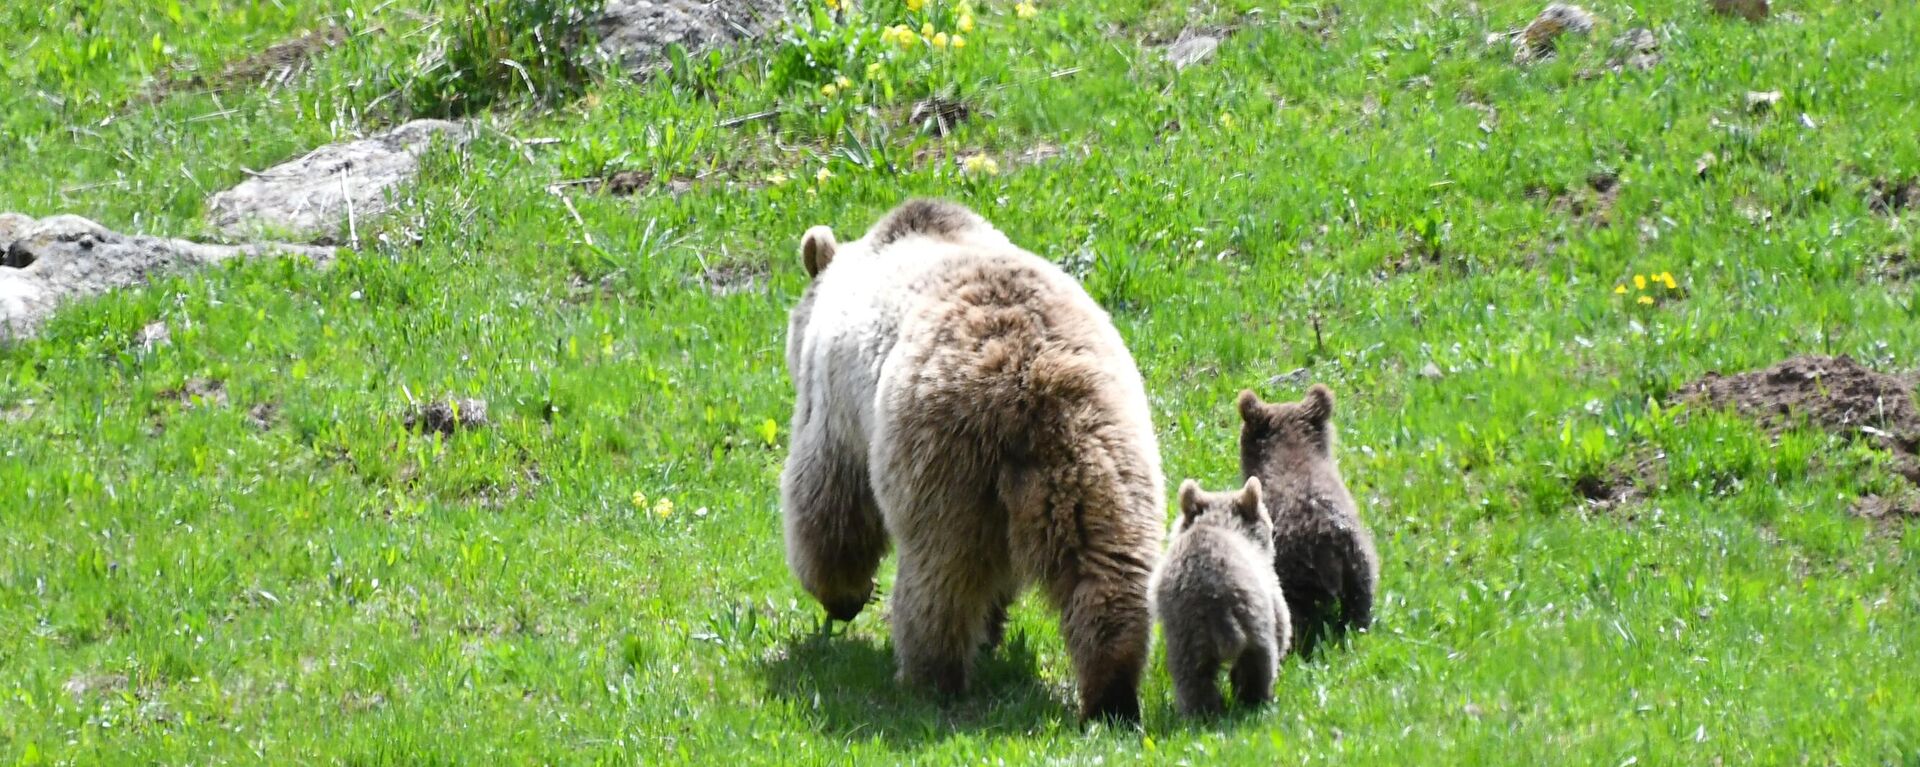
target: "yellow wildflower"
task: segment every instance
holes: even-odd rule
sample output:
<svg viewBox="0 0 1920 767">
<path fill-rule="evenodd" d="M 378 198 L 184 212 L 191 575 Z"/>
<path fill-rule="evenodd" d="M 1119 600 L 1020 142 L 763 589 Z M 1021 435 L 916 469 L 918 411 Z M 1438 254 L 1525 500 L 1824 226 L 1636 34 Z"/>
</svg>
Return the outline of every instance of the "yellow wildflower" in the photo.
<svg viewBox="0 0 1920 767">
<path fill-rule="evenodd" d="M 816 183 L 823 183 L 835 175 L 827 168 L 822 166 L 815 175 L 815 179 Z"/>
<path fill-rule="evenodd" d="M 784 172 L 776 171 L 766 176 L 766 181 L 773 186 L 780 186 L 785 184 L 789 181 L 789 177 Z"/>
<path fill-rule="evenodd" d="M 975 26 L 973 17 L 970 13 L 966 13 L 959 16 L 956 24 L 956 28 L 959 32 L 968 33 L 972 32 Z"/>
<path fill-rule="evenodd" d="M 841 89 L 847 89 L 853 84 L 847 76 L 841 75 L 843 76 L 836 76 L 834 84 Z"/>
<path fill-rule="evenodd" d="M 983 153 L 979 153 L 967 157 L 963 161 L 963 171 L 968 175 L 998 175 L 999 167 L 996 161 L 990 156 Z"/>
<path fill-rule="evenodd" d="M 897 25 L 893 28 L 894 32 L 894 42 L 903 49 L 910 48 L 913 44 L 917 42 L 917 37 L 913 30 L 903 25 Z"/>
<path fill-rule="evenodd" d="M 1643 295 L 1636 298 L 1636 303 L 1643 305 L 1651 305 L 1655 302 L 1652 297 Z"/>
<path fill-rule="evenodd" d="M 1231 129 L 1235 126 L 1235 120 L 1231 113 L 1223 112 L 1218 119 L 1224 128 Z"/>
<path fill-rule="evenodd" d="M 1656 278 L 1660 281 L 1670 290 L 1677 290 L 1677 283 L 1670 272 L 1663 272 Z"/>
<path fill-rule="evenodd" d="M 1021 2 L 1016 5 L 1014 9 L 1017 17 L 1021 19 L 1031 19 L 1037 15 L 1037 9 L 1031 2 Z"/>
<path fill-rule="evenodd" d="M 825 4 L 829 9 L 836 10 L 840 9 L 841 5 L 841 0 L 825 0 Z"/>
<path fill-rule="evenodd" d="M 1636 274 L 1633 278 L 1633 281 L 1637 290 L 1645 290 L 1647 283 L 1645 276 Z"/>
<path fill-rule="evenodd" d="M 633 506 L 637 508 L 645 508 L 648 502 L 646 494 L 643 491 L 637 490 L 633 492 L 630 500 Z"/>
<path fill-rule="evenodd" d="M 917 12 L 923 8 L 925 4 L 925 0 L 906 0 L 906 6 L 909 11 Z"/>
<path fill-rule="evenodd" d="M 931 22 L 924 23 L 919 33 L 923 37 L 930 38 L 935 35 L 935 28 Z"/>
<path fill-rule="evenodd" d="M 964 48 L 966 43 L 965 39 L 962 35 L 956 34 L 950 38 L 950 46 L 955 49 L 960 49 Z"/>
<path fill-rule="evenodd" d="M 938 32 L 932 38 L 931 43 L 933 47 L 943 49 L 947 47 L 949 40 L 947 33 L 943 32 Z"/>
<path fill-rule="evenodd" d="M 1613 292 L 1617 295 L 1625 295 L 1628 291 L 1625 285 L 1621 284 L 1622 285 L 1617 285 Z"/>
<path fill-rule="evenodd" d="M 824 97 L 831 98 L 835 96 L 839 90 L 837 84 L 829 83 L 820 87 L 820 94 Z"/>
<path fill-rule="evenodd" d="M 866 75 L 868 79 L 877 79 L 881 78 L 883 66 L 881 62 L 876 61 L 869 64 L 866 69 Z"/>
<path fill-rule="evenodd" d="M 656 501 L 652 508 L 652 512 L 657 518 L 665 519 L 671 516 L 674 511 L 674 505 L 671 499 L 667 498 L 661 498 Z"/>
</svg>

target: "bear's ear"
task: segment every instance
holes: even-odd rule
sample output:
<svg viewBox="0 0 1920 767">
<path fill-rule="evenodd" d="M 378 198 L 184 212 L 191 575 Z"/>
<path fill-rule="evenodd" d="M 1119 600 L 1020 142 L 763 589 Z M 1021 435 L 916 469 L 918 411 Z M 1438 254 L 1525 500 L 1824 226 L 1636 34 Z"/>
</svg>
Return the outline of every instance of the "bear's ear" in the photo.
<svg viewBox="0 0 1920 767">
<path fill-rule="evenodd" d="M 1263 420 L 1265 406 L 1256 393 L 1248 389 L 1240 391 L 1237 401 L 1237 407 L 1244 422 L 1255 423 Z"/>
<path fill-rule="evenodd" d="M 1250 521 L 1259 521 L 1267 515 L 1263 502 L 1263 491 L 1261 482 L 1257 476 L 1249 476 L 1235 499 L 1235 507 L 1242 517 Z"/>
<path fill-rule="evenodd" d="M 1200 488 L 1195 480 L 1189 478 L 1183 481 L 1178 490 L 1178 503 L 1183 517 L 1197 517 L 1203 509 L 1199 501 Z"/>
<path fill-rule="evenodd" d="M 803 262 L 810 278 L 815 277 L 828 266 L 837 249 L 837 241 L 831 229 L 823 225 L 818 225 L 807 230 L 803 236 L 801 247 Z"/>
<path fill-rule="evenodd" d="M 1332 390 L 1323 384 L 1315 383 L 1308 391 L 1302 402 L 1305 413 L 1312 422 L 1323 423 L 1331 419 L 1333 411 L 1335 398 Z"/>
</svg>

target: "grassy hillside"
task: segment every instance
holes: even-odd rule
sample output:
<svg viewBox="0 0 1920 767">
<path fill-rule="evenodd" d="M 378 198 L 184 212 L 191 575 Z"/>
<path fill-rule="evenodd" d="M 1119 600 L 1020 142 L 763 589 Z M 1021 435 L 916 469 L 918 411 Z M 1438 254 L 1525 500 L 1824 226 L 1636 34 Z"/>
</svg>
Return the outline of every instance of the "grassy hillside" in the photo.
<svg viewBox="0 0 1920 767">
<path fill-rule="evenodd" d="M 474 117 L 488 127 L 464 152 L 437 152 L 392 214 L 339 235 L 353 246 L 326 270 L 280 261 L 235 263 L 66 307 L 37 338 L 0 347 L 0 763 L 1243 763 L 1912 764 L 1920 755 L 1920 540 L 1909 518 L 1862 519 L 1862 498 L 1915 502 L 1893 456 L 1870 439 L 1675 405 L 1690 380 L 1814 353 L 1904 375 L 1920 360 L 1920 293 L 1912 239 L 1920 214 L 1875 191 L 1920 180 L 1920 6 L 1898 0 L 1782 0 L 1764 24 L 1712 16 L 1695 0 L 1599 1 L 1592 35 L 1564 38 L 1554 59 L 1524 67 L 1486 35 L 1522 26 L 1541 9 L 1531 0 L 1160 3 L 979 3 L 964 47 L 901 46 L 887 24 L 961 25 L 948 0 L 919 11 L 877 0 L 856 18 L 685 60 L 648 80 L 600 79 L 543 107 L 511 88 Z M 783 565 L 776 491 L 791 397 L 781 354 L 787 309 L 806 282 L 795 247 L 805 227 L 825 222 L 850 238 L 902 197 L 927 193 L 967 202 L 1027 247 L 1068 266 L 1113 313 L 1148 378 L 1169 480 L 1235 481 L 1238 389 L 1291 398 L 1318 380 L 1340 393 L 1341 460 L 1385 561 L 1377 630 L 1308 663 L 1289 660 L 1270 710 L 1214 726 L 1177 720 L 1164 668 L 1148 675 L 1145 731 L 1081 730 L 1072 719 L 1070 668 L 1048 610 L 1030 596 L 974 696 L 949 707 L 896 687 L 882 609 L 830 637 Z M 0 10 L 0 211 L 80 214 L 122 231 L 206 237 L 205 196 L 318 144 L 438 111 L 421 80 L 465 19 L 458 5 L 420 0 L 92 1 Z M 217 84 L 222 68 L 306 31 L 331 39 L 301 72 Z M 486 399 L 492 425 L 443 435 L 406 429 L 414 403 L 447 396 Z M 1225 35 L 1214 57 L 1177 72 L 1160 51 L 1188 26 Z M 944 138 L 908 119 L 929 94 L 968 106 Z M 1609 43 L 1633 26 L 1654 31 L 1660 61 L 1642 72 Z M 642 183 L 630 196 L 575 182 L 622 171 Z M 135 339 L 152 322 L 166 322 L 172 343 L 145 352 Z"/>
</svg>

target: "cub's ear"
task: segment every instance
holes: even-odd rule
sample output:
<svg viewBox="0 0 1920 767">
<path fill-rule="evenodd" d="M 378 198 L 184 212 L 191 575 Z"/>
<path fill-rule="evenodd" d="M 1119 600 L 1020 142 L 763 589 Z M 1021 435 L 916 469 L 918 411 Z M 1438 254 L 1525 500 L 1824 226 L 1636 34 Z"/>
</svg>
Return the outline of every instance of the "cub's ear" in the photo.
<svg viewBox="0 0 1920 767">
<path fill-rule="evenodd" d="M 809 228 L 804 234 L 801 245 L 803 261 L 810 278 L 815 277 L 828 266 L 837 249 L 837 241 L 831 229 L 823 224 Z"/>
<path fill-rule="evenodd" d="M 1196 481 L 1192 479 L 1185 479 L 1178 489 L 1178 502 L 1183 517 L 1198 517 L 1202 509 L 1199 497 L 1200 489 Z"/>
<path fill-rule="evenodd" d="M 1248 389 L 1240 391 L 1237 401 L 1237 407 L 1244 422 L 1256 422 L 1263 417 L 1265 406 L 1256 393 Z"/>
<path fill-rule="evenodd" d="M 1308 391 L 1303 401 L 1304 411 L 1310 419 L 1316 422 L 1324 422 L 1330 419 L 1333 412 L 1335 398 L 1332 390 L 1323 384 L 1315 383 Z"/>
<path fill-rule="evenodd" d="M 1250 476 L 1246 480 L 1235 500 L 1235 506 L 1242 516 L 1250 520 L 1257 520 L 1267 516 L 1263 501 L 1263 492 L 1262 485 L 1258 477 Z"/>
</svg>

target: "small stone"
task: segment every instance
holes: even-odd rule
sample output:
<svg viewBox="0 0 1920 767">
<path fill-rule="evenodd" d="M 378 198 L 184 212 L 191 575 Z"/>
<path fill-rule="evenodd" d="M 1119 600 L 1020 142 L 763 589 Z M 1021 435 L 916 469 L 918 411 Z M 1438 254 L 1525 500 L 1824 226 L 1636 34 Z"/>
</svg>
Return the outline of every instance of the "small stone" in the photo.
<svg viewBox="0 0 1920 767">
<path fill-rule="evenodd" d="M 168 326 L 165 321 L 157 321 L 146 325 L 139 331 L 136 341 L 141 353 L 150 353 L 157 347 L 170 344 L 170 334 Z"/>
<path fill-rule="evenodd" d="M 1569 4 L 1555 3 L 1548 6 L 1514 38 L 1516 47 L 1514 58 L 1516 63 L 1525 64 L 1550 58 L 1554 55 L 1558 38 L 1566 34 L 1584 35 L 1591 31 L 1594 24 L 1593 16 L 1583 8 Z"/>
<path fill-rule="evenodd" d="M 1745 97 L 1746 106 L 1749 111 L 1758 114 L 1769 112 L 1784 97 L 1780 91 L 1748 91 Z"/>
<path fill-rule="evenodd" d="M 1437 380 L 1444 377 L 1444 373 L 1438 365 L 1430 361 L 1423 366 L 1419 372 L 1421 378 L 1432 380 Z"/>
<path fill-rule="evenodd" d="M 1221 42 L 1219 37 L 1186 29 L 1165 50 L 1165 58 L 1175 66 L 1176 70 L 1183 70 L 1212 56 Z"/>
</svg>

